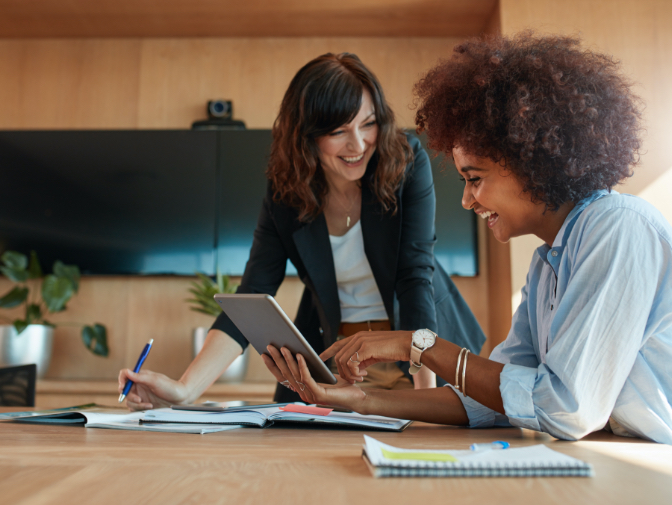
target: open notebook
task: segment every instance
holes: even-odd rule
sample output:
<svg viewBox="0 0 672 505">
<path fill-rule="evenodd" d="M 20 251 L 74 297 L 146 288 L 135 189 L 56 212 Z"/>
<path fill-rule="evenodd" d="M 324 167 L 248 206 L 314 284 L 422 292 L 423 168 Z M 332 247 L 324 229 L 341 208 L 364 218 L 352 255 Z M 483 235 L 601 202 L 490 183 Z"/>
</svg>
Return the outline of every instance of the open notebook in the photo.
<svg viewBox="0 0 672 505">
<path fill-rule="evenodd" d="M 240 427 L 235 425 L 211 425 L 163 423 L 145 424 L 139 422 L 145 411 L 133 412 L 129 413 L 128 409 L 105 407 L 94 404 L 87 404 L 78 406 L 49 410 L 0 413 L 0 421 L 5 420 L 34 424 L 52 424 L 82 426 L 89 428 L 99 428 L 144 431 L 189 433 L 202 434 L 233 429 Z"/>
<path fill-rule="evenodd" d="M 545 477 L 566 476 L 589 477 L 594 475 L 592 465 L 557 452 L 544 445 L 539 445 L 501 450 L 470 451 L 466 450 L 440 450 L 434 451 L 401 449 L 383 443 L 365 435 L 363 458 L 374 477 L 521 477 L 536 476 Z"/>
<path fill-rule="evenodd" d="M 145 412 L 141 420 L 145 423 L 195 423 L 205 425 L 213 424 L 218 425 L 232 424 L 263 428 L 281 423 L 304 424 L 326 427 L 354 428 L 372 430 L 401 431 L 410 425 L 412 421 L 380 416 L 370 416 L 353 413 L 338 412 L 298 403 L 291 405 L 302 406 L 313 412 L 329 412 L 325 415 L 280 410 L 285 407 L 272 406 L 241 408 L 237 408 L 222 412 L 207 412 L 160 409 Z"/>
</svg>

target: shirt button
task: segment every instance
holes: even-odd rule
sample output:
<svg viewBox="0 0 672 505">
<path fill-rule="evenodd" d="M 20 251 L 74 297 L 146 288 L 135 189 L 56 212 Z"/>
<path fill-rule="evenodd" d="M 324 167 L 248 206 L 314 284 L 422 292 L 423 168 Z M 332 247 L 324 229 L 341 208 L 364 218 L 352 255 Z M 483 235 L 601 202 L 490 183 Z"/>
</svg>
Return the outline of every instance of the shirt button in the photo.
<svg viewBox="0 0 672 505">
<path fill-rule="evenodd" d="M 551 254 L 553 257 L 557 257 L 558 253 L 556 250 L 553 250 L 551 253 Z"/>
</svg>

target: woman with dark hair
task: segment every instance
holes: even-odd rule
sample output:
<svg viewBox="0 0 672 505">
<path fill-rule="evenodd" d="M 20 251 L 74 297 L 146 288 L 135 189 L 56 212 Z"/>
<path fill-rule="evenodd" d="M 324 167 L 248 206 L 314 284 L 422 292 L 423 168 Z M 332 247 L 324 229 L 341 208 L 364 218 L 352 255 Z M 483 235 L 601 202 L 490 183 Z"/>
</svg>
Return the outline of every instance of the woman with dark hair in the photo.
<svg viewBox="0 0 672 505">
<path fill-rule="evenodd" d="M 540 37 L 525 33 L 512 38 L 496 37 L 471 40 L 456 47 L 452 59 L 440 63 L 415 86 L 420 105 L 416 118 L 420 130 L 427 130 L 431 147 L 451 155 L 465 184 L 462 205 L 483 217 L 499 242 L 531 233 L 545 242 L 535 252 L 509 335 L 485 360 L 455 344 L 405 331 L 353 336 L 332 346 L 323 356 L 334 356 L 340 376 L 339 385 L 324 387 L 313 382 L 301 356 L 297 361 L 283 349 L 284 360 L 274 349 L 275 374 L 305 383 L 304 400 L 343 406 L 365 413 L 476 427 L 512 425 L 546 432 L 561 439 L 578 439 L 597 429 L 672 444 L 672 228 L 657 210 L 637 197 L 619 194 L 611 188 L 627 177 L 638 160 L 640 124 L 638 101 L 612 58 L 581 49 L 576 38 Z M 364 391 L 349 385 L 365 376 L 369 364 L 409 359 L 417 367 L 429 367 L 452 386 L 424 391 Z"/>
<path fill-rule="evenodd" d="M 447 274 L 436 264 L 433 257 L 435 201 L 429 158 L 417 139 L 406 135 L 395 125 L 394 116 L 376 78 L 354 54 L 323 55 L 306 64 L 294 77 L 284 97 L 273 130 L 273 141 L 267 174 L 269 182 L 256 229 L 250 256 L 238 292 L 275 294 L 283 279 L 288 258 L 294 265 L 305 287 L 295 324 L 318 354 L 342 337 L 366 330 L 428 328 L 478 352 L 485 338 L 479 326 Z M 224 312 L 215 321 L 201 351 L 178 382 L 148 370 L 135 374 L 126 368 L 119 373 L 120 393 L 127 379 L 135 382 L 126 402 L 131 409 L 147 409 L 168 404 L 194 402 L 249 344 Z M 411 382 L 407 364 L 383 363 L 371 369 L 366 385 L 392 389 L 435 386 L 435 376 L 427 369 Z M 287 384 L 289 389 L 277 388 L 275 401 L 298 401 L 295 384 Z"/>
</svg>

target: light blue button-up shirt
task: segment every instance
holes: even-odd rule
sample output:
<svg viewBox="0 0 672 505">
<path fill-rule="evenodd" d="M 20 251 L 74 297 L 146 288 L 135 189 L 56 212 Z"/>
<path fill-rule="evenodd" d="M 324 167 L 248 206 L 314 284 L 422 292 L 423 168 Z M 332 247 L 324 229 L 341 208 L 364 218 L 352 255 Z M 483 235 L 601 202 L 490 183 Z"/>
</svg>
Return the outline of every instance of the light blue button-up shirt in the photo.
<svg viewBox="0 0 672 505">
<path fill-rule="evenodd" d="M 672 445 L 672 227 L 654 207 L 637 197 L 599 190 L 576 205 L 567 217 L 551 248 L 545 244 L 538 248 L 533 257 L 519 307 L 515 314 L 507 339 L 493 350 L 490 359 L 505 364 L 500 377 L 500 389 L 506 416 L 501 415 L 458 393 L 465 407 L 472 428 L 508 424 L 545 432 L 562 439 L 578 439 L 609 424 L 614 433 L 635 436 Z"/>
</svg>

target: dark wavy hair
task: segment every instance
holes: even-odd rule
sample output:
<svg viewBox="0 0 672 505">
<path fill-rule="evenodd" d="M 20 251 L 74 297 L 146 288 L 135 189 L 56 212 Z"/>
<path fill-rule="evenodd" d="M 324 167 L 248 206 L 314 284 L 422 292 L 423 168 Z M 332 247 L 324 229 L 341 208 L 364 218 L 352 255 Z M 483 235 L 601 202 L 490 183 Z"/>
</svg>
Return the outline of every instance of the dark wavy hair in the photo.
<svg viewBox="0 0 672 505">
<path fill-rule="evenodd" d="M 418 131 L 427 130 L 429 148 L 450 154 L 456 145 L 472 154 L 504 163 L 522 182 L 534 202 L 544 203 L 551 211 L 568 201 L 577 202 L 596 189 L 610 189 L 632 173 L 631 167 L 638 163 L 640 144 L 640 99 L 631 92 L 631 83 L 620 74 L 619 63 L 609 56 L 581 49 L 579 39 L 565 36 L 537 36 L 528 30 L 514 37 L 488 36 L 469 40 L 455 47 L 452 58 L 441 62 L 427 73 L 415 86 Z"/>
<path fill-rule="evenodd" d="M 397 205 L 395 192 L 403 178 L 406 165 L 412 160 L 412 152 L 404 134 L 395 124 L 394 114 L 386 101 L 380 84 L 372 72 L 367 69 L 356 55 L 347 53 L 335 54 L 328 53 L 314 59 L 301 68 L 291 82 L 282 102 L 278 116 L 273 127 L 273 140 L 267 175 L 272 183 L 275 200 L 299 210 L 299 220 L 306 222 L 315 218 L 324 208 L 328 185 L 318 157 L 319 151 L 316 140 L 353 120 L 360 108 L 364 89 L 368 90 L 372 96 L 378 128 L 377 148 L 372 161 L 377 161 L 377 169 L 368 178 L 367 182 L 384 210 L 396 212 Z"/>
</svg>

